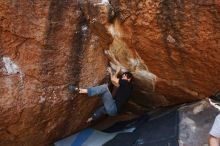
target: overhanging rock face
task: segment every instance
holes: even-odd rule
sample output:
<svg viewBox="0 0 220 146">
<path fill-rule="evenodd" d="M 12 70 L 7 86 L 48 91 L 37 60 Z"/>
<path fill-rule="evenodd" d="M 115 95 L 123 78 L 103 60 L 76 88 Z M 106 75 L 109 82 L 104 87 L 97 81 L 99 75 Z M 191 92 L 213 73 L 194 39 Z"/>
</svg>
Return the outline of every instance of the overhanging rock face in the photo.
<svg viewBox="0 0 220 146">
<path fill-rule="evenodd" d="M 91 112 L 97 105 L 97 98 L 92 99 L 69 93 L 66 87 L 70 83 L 78 84 L 83 87 L 93 86 L 105 81 L 108 60 L 113 69 L 117 65 L 121 65 L 122 71 L 129 70 L 135 75 L 135 85 L 134 100 L 141 105 L 152 107 L 171 105 L 195 100 L 206 97 L 220 88 L 219 71 L 220 39 L 220 5 L 219 1 L 153 1 L 149 0 L 145 1 L 100 1 L 96 0 L 80 1 L 72 0 L 66 1 L 52 0 L 50 1 L 0 1 L 0 8 L 0 112 L 1 116 L 0 123 L 0 145 L 28 145 L 45 146 L 61 137 L 77 131 L 86 126 L 85 122 Z"/>
<path fill-rule="evenodd" d="M 112 5 L 115 11 L 117 17 L 114 23 L 106 26 L 113 37 L 113 41 L 108 50 L 109 57 L 113 65 L 120 65 L 127 69 L 132 70 L 135 75 L 137 82 L 137 95 L 140 97 L 144 96 L 140 102 L 142 105 L 145 98 L 148 105 L 164 105 L 180 103 L 207 97 L 220 88 L 219 77 L 219 59 L 217 59 L 220 54 L 220 44 L 219 40 L 220 32 L 219 26 L 220 10 L 220 3 L 216 1 L 176 1 L 176 2 L 168 0 L 160 1 L 146 0 L 148 1 L 112 1 Z"/>
</svg>

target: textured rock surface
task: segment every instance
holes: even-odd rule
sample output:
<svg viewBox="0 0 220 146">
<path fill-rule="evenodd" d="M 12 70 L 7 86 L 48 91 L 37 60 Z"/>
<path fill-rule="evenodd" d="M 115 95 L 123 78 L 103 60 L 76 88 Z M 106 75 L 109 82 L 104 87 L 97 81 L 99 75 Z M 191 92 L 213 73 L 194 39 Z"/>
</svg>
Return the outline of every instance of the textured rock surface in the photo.
<svg viewBox="0 0 220 146">
<path fill-rule="evenodd" d="M 85 122 L 97 102 L 96 98 L 87 101 L 85 97 L 69 94 L 66 85 L 70 83 L 80 84 L 82 86 L 88 86 L 95 85 L 101 81 L 104 77 L 107 60 L 104 56 L 98 40 L 99 38 L 88 30 L 88 24 L 81 11 L 79 5 L 75 0 L 71 1 L 54 1 L 0 1 L 0 21 L 1 59 L 0 82 L 0 111 L 1 115 L 0 124 L 0 146 L 7 146 L 20 145 L 25 146 L 44 146 L 60 138 L 80 129 L 87 124 Z"/>
<path fill-rule="evenodd" d="M 82 1 L 70 0 L 30 1 L 24 0 L 18 1 L 0 0 L 0 7 L 0 111 L 1 115 L 0 124 L 0 145 L 28 145 L 45 146 L 54 141 L 86 126 L 85 122 L 91 112 L 98 104 L 97 97 L 89 100 L 85 97 L 69 93 L 66 87 L 70 82 L 85 87 L 100 84 L 105 78 L 106 68 L 109 58 L 111 66 L 120 65 L 123 70 L 130 70 L 135 76 L 135 101 L 140 104 L 153 107 L 182 103 L 191 101 L 206 97 L 220 88 L 219 74 L 220 70 L 219 60 L 220 50 L 220 1 L 189 1 L 185 0 L 174 1 L 168 0 L 160 1 L 144 0 L 138 1 L 112 0 L 111 2 L 94 0 Z"/>
<path fill-rule="evenodd" d="M 159 1 L 148 0 L 134 1 L 125 1 L 115 1 L 113 5 L 118 11 L 118 16 L 115 25 L 119 24 L 121 30 L 120 39 L 128 46 L 124 47 L 125 51 L 114 55 L 124 67 L 131 69 L 142 82 L 144 79 L 144 85 L 139 86 L 140 88 L 145 90 L 149 88 L 148 93 L 143 93 L 146 95 L 148 94 L 146 102 L 152 105 L 159 105 L 178 103 L 204 98 L 219 89 L 220 85 L 219 78 L 219 67 L 220 43 L 219 39 L 220 35 L 220 1 L 191 1 L 187 0 L 173 1 L 169 0 Z M 119 57 L 128 52 L 127 50 L 133 50 L 138 56 L 136 59 L 131 61 L 131 55 L 129 58 Z M 115 49 L 123 50 L 116 47 L 120 45 L 112 43 L 110 47 L 110 51 Z M 141 77 L 141 71 L 146 70 L 145 74 Z M 139 102 L 143 103 L 144 99 Z M 115 40 L 119 40 L 115 36 Z M 154 75 L 150 77 L 150 73 Z M 157 79 L 153 79 L 155 75 Z"/>
<path fill-rule="evenodd" d="M 180 116 L 179 123 L 179 145 L 182 146 L 192 146 L 190 145 L 197 146 L 204 146 L 208 145 L 208 142 L 209 132 L 214 122 L 215 118 L 219 113 L 219 110 L 215 108 L 206 100 L 203 100 L 192 104 L 183 106 L 179 110 L 179 118 Z"/>
</svg>

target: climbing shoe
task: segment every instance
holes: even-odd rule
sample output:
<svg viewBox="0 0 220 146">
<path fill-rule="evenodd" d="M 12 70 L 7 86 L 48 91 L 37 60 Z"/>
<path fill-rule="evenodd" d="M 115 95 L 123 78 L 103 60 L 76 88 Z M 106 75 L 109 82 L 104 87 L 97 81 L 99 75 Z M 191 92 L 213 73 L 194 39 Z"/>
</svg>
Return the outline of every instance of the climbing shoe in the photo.
<svg viewBox="0 0 220 146">
<path fill-rule="evenodd" d="M 71 83 L 68 87 L 69 91 L 72 92 L 77 92 L 78 93 L 79 92 L 79 88 L 76 86 L 72 84 Z"/>
</svg>

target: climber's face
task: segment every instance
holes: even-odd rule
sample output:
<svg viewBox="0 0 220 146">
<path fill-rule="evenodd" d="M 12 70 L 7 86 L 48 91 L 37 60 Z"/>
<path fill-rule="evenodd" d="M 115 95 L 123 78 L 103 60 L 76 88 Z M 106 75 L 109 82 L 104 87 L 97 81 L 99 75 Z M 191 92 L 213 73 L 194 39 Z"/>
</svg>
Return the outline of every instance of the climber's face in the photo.
<svg viewBox="0 0 220 146">
<path fill-rule="evenodd" d="M 124 80 L 130 81 L 130 80 L 125 73 L 124 75 L 123 73 L 122 78 Z"/>
</svg>

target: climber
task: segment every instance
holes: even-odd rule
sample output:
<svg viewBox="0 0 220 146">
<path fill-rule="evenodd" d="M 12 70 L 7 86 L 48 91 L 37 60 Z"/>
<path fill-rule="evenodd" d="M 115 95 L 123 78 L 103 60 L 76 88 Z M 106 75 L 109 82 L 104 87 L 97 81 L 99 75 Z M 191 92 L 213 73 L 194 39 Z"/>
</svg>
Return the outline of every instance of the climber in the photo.
<svg viewBox="0 0 220 146">
<path fill-rule="evenodd" d="M 107 84 L 105 84 L 98 86 L 87 88 L 89 89 L 78 88 L 72 85 L 68 88 L 72 91 L 78 91 L 79 93 L 86 94 L 89 96 L 101 95 L 100 96 L 103 104 L 101 107 L 97 108 L 90 118 L 88 118 L 87 123 L 88 123 L 99 118 L 104 115 L 114 116 L 118 113 L 120 113 L 123 107 L 127 102 L 131 94 L 132 88 L 133 88 L 132 84 L 133 76 L 130 72 L 124 72 L 120 78 L 117 77 L 119 72 L 120 72 L 120 67 L 117 67 L 116 72 L 115 74 L 112 73 L 112 69 L 110 67 L 106 70 L 109 72 L 112 84 L 117 87 L 117 90 L 115 96 L 113 97 L 109 89 Z"/>
</svg>

